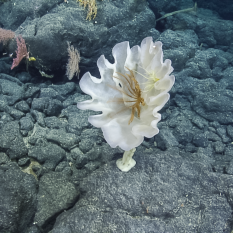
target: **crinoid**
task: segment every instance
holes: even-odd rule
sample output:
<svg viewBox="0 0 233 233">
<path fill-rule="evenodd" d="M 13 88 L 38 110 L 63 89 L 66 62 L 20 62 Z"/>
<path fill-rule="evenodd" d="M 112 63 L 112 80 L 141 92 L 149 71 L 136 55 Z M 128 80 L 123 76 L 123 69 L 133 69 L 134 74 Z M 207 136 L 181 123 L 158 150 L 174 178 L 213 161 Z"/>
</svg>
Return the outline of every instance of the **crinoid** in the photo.
<svg viewBox="0 0 233 233">
<path fill-rule="evenodd" d="M 125 67 L 129 72 L 129 74 L 123 74 L 119 72 L 115 72 L 119 75 L 124 78 L 124 79 L 114 76 L 113 77 L 119 80 L 120 80 L 118 87 L 116 89 L 122 93 L 123 95 L 123 100 L 125 104 L 128 108 L 131 108 L 131 116 L 128 123 L 129 124 L 133 121 L 135 114 L 136 113 L 137 113 L 137 117 L 140 118 L 140 111 L 141 113 L 140 105 L 145 106 L 145 103 L 143 98 L 142 97 L 142 92 L 140 88 L 139 84 L 135 77 L 134 71 L 130 69 L 126 67 Z"/>
<path fill-rule="evenodd" d="M 152 71 L 150 72 L 145 69 L 141 67 L 141 68 L 145 70 L 147 76 L 146 76 L 142 74 L 137 71 L 134 71 L 146 79 L 148 80 L 146 82 L 142 83 L 144 86 L 143 92 L 148 92 L 152 90 L 154 86 L 155 83 L 160 80 L 160 79 L 156 77 L 155 71 Z"/>
</svg>

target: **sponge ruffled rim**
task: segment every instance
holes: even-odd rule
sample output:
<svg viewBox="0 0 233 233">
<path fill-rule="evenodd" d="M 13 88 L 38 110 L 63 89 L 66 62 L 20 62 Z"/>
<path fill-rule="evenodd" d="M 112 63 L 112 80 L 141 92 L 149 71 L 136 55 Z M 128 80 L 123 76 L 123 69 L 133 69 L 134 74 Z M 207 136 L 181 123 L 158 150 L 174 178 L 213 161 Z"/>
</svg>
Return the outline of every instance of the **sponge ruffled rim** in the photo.
<svg viewBox="0 0 233 233">
<path fill-rule="evenodd" d="M 175 81 L 174 75 L 169 75 L 173 70 L 170 59 L 163 61 L 162 43 L 158 41 L 154 43 L 151 37 L 147 37 L 142 41 L 141 46 L 135 46 L 130 49 L 129 42 L 123 42 L 115 45 L 112 51 L 115 61 L 112 65 L 103 55 L 98 59 L 97 64 L 101 75 L 101 79 L 93 77 L 89 72 L 85 74 L 80 81 L 80 87 L 84 93 L 90 95 L 92 99 L 78 103 L 77 107 L 83 110 L 88 109 L 95 111 L 102 111 L 102 114 L 90 116 L 88 120 L 91 124 L 102 129 L 104 137 L 110 146 L 114 148 L 118 146 L 124 150 L 128 151 L 140 145 L 143 141 L 145 137 L 152 137 L 160 132 L 156 124 L 161 120 L 161 116 L 158 112 L 166 103 L 171 96 L 167 93 L 172 87 Z M 128 125 L 131 114 L 131 108 L 127 108 L 124 101 L 118 101 L 123 98 L 123 94 L 118 90 L 123 81 L 121 76 L 117 73 L 128 74 L 127 68 L 135 71 L 135 77 L 142 91 L 142 95 L 145 101 L 146 105 L 141 107 L 140 119 L 135 116 L 132 122 Z M 150 85 L 149 91 L 144 91 L 147 86 Z"/>
</svg>

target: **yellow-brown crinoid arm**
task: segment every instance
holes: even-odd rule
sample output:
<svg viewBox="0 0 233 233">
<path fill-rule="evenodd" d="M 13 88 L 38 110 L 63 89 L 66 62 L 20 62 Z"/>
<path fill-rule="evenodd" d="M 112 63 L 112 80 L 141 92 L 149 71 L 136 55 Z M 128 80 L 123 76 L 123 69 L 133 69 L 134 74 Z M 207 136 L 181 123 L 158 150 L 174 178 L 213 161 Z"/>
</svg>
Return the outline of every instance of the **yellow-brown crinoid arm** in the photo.
<svg viewBox="0 0 233 233">
<path fill-rule="evenodd" d="M 120 90 L 117 88 L 122 94 L 124 94 L 130 98 L 131 99 L 124 99 L 124 102 L 127 103 L 131 103 L 131 105 L 128 105 L 128 108 L 131 108 L 131 116 L 128 124 L 129 124 L 133 121 L 135 114 L 136 111 L 138 116 L 140 119 L 140 113 L 141 109 L 140 108 L 140 104 L 145 105 L 144 99 L 141 96 L 141 91 L 140 86 L 138 82 L 135 77 L 134 72 L 130 69 L 126 67 L 126 69 L 130 72 L 127 74 L 123 74 L 119 72 L 115 72 L 119 75 L 125 79 L 122 80 L 121 78 L 117 77 L 113 77 L 121 81 L 123 84 L 122 90 Z"/>
<path fill-rule="evenodd" d="M 129 126 L 131 122 L 132 122 L 134 118 L 135 107 L 132 107 L 131 114 L 131 116 L 129 120 L 128 124 Z"/>
<path fill-rule="evenodd" d="M 119 72 L 115 72 L 124 78 L 124 80 L 123 80 L 119 78 L 114 76 L 114 78 L 118 79 L 124 83 L 127 88 L 128 92 L 131 93 L 132 96 L 131 97 L 133 96 L 134 99 L 138 99 L 141 95 L 141 90 L 138 82 L 135 77 L 135 75 L 133 71 L 133 70 L 130 69 L 126 67 L 126 68 L 130 73 L 125 75 Z"/>
</svg>

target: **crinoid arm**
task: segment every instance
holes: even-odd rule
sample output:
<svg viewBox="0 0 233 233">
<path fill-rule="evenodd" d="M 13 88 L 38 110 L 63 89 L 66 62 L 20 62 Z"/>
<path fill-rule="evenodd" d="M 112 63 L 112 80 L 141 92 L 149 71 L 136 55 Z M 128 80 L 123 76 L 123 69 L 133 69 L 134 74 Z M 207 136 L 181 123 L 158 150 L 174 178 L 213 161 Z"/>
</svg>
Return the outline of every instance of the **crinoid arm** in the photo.
<svg viewBox="0 0 233 233">
<path fill-rule="evenodd" d="M 114 76 L 114 78 L 119 80 L 122 84 L 120 88 L 119 85 L 117 89 L 122 92 L 123 96 L 123 99 L 126 106 L 131 109 L 131 116 L 128 123 L 129 124 L 133 121 L 135 114 L 136 113 L 137 113 L 137 117 L 140 118 L 140 105 L 145 105 L 144 99 L 142 97 L 142 92 L 139 84 L 137 80 L 133 71 L 127 67 L 125 67 L 129 72 L 130 73 L 123 74 L 119 72 L 115 72 L 118 74 L 118 77 Z"/>
</svg>

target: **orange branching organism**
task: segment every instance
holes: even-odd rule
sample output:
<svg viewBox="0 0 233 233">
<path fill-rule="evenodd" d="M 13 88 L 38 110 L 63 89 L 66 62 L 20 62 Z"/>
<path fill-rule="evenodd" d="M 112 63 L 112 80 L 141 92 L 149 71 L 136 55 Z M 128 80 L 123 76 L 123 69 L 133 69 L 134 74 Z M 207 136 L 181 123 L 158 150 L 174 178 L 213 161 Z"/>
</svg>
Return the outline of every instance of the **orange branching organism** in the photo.
<svg viewBox="0 0 233 233">
<path fill-rule="evenodd" d="M 97 9 L 96 0 L 78 0 L 76 1 L 80 3 L 80 5 L 84 6 L 84 10 L 86 7 L 87 5 L 88 7 L 88 12 L 87 17 L 86 19 L 90 20 L 95 18 L 97 14 Z"/>
<path fill-rule="evenodd" d="M 124 82 L 123 80 L 119 78 L 114 76 L 114 77 L 122 82 L 123 86 L 124 87 L 120 86 L 122 90 L 121 91 L 118 87 L 117 90 L 118 90 L 128 98 L 124 98 L 125 105 L 127 103 L 132 103 L 132 105 L 127 106 L 132 109 L 131 111 L 131 115 L 130 119 L 128 123 L 129 124 L 133 121 L 135 114 L 136 111 L 137 113 L 137 117 L 140 118 L 140 111 L 141 113 L 140 105 L 145 106 L 145 103 L 143 98 L 142 97 L 142 92 L 140 88 L 139 84 L 135 77 L 134 72 L 130 69 L 126 67 L 125 67 L 130 73 L 125 75 L 119 72 L 115 72 L 124 78 Z"/>
</svg>

